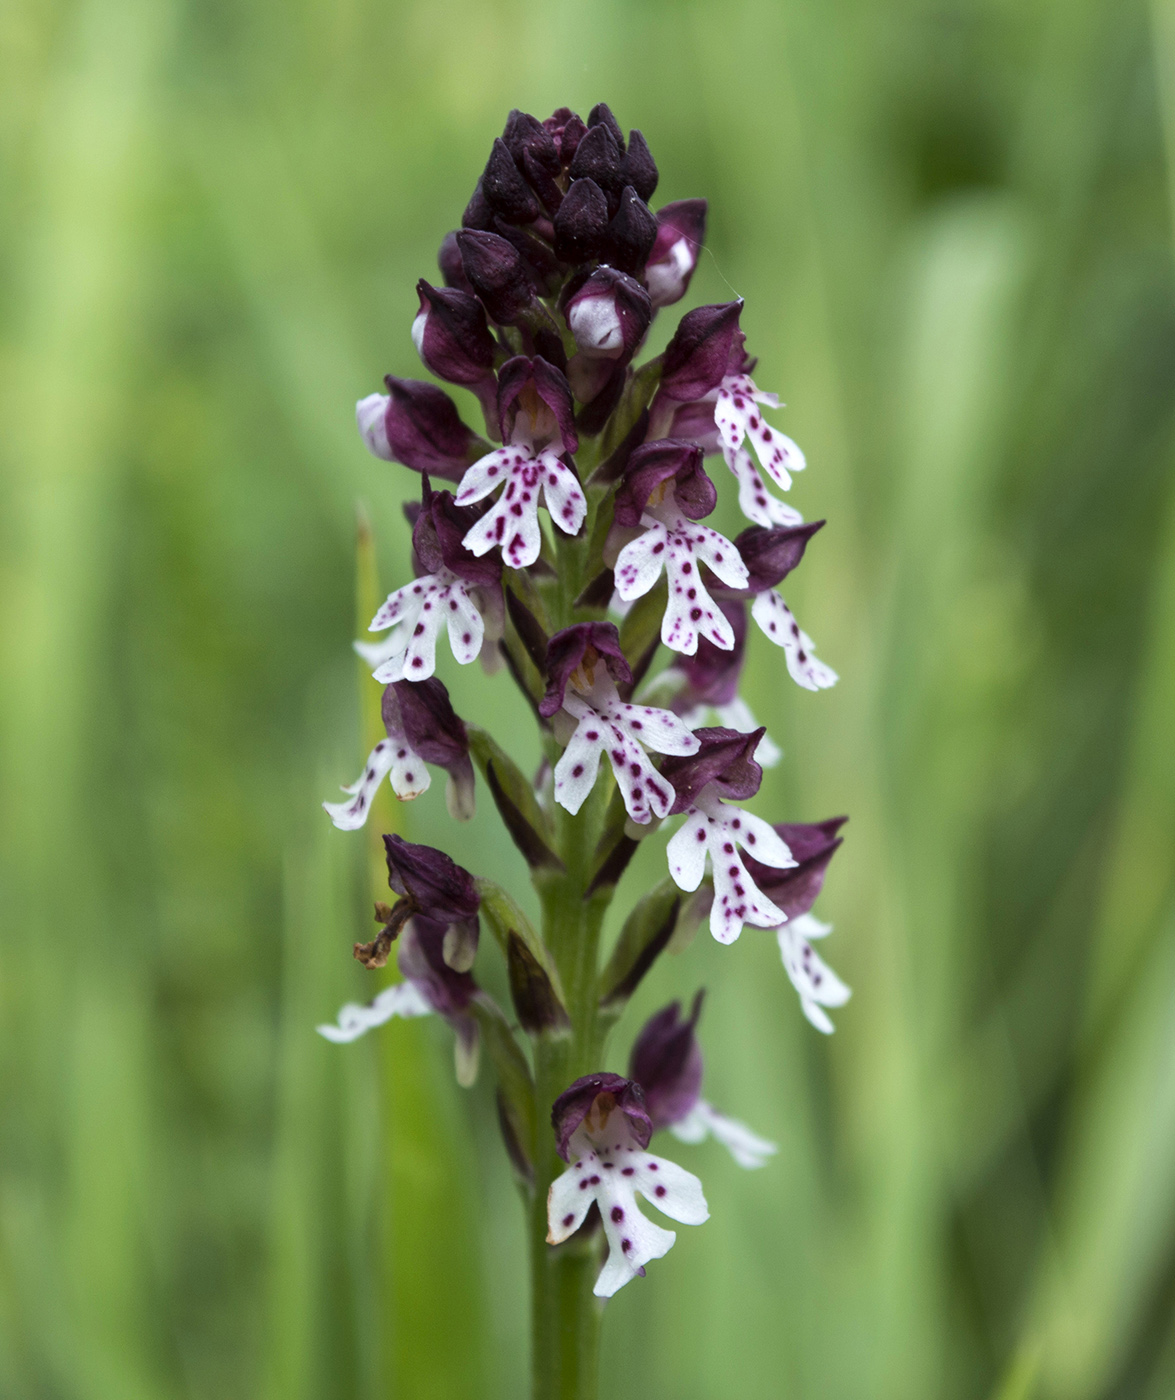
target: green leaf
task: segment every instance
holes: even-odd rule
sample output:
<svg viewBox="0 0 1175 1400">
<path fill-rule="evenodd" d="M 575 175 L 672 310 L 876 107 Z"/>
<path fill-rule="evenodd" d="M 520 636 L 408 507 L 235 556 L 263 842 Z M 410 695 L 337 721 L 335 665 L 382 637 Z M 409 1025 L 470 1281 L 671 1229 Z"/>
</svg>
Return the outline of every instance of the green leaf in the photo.
<svg viewBox="0 0 1175 1400">
<path fill-rule="evenodd" d="M 513 761 L 487 732 L 475 725 L 467 724 L 471 753 L 489 788 L 508 832 L 531 867 L 562 869 L 562 863 L 550 846 L 551 835 L 546 816 L 539 806 L 531 785 Z"/>
<path fill-rule="evenodd" d="M 527 1058 L 497 1003 L 484 992 L 479 992 L 470 1007 L 478 1022 L 484 1047 L 494 1067 L 499 1089 L 499 1106 L 509 1132 L 529 1168 L 535 1152 L 536 1122 L 533 1079 Z M 516 1161 L 515 1167 L 524 1178 L 527 1174 Z"/>
<path fill-rule="evenodd" d="M 618 1015 L 645 974 L 673 936 L 681 906 L 681 893 L 671 879 L 667 878 L 639 901 L 624 924 L 615 947 L 602 975 L 600 1005 L 602 1014 Z"/>
</svg>

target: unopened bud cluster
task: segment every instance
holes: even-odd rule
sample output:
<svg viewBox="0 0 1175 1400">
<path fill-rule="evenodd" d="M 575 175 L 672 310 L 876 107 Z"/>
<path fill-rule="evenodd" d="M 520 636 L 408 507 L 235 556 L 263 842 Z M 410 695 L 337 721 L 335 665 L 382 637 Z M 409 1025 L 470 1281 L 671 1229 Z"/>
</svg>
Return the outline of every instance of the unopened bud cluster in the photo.
<svg viewBox="0 0 1175 1400">
<path fill-rule="evenodd" d="M 721 943 L 735 942 L 746 925 L 772 931 L 807 1018 L 829 1033 L 828 1011 L 850 995 L 811 947 L 829 928 L 811 914 L 844 820 L 774 825 L 744 808 L 779 753 L 738 692 L 751 621 L 777 647 L 793 680 L 813 692 L 835 683 L 778 590 L 818 530 L 782 498 L 805 457 L 764 415 L 779 403 L 752 380 L 738 301 L 696 307 L 681 318 L 662 355 L 637 363 L 655 316 L 686 296 L 704 244 L 707 202 L 692 198 L 652 209 L 659 171 L 640 131 L 625 133 L 603 104 L 586 120 L 563 108 L 544 121 L 515 110 L 495 143 L 458 229 L 444 237 L 438 258 L 441 286 L 421 278 L 411 340 L 432 377 L 471 392 L 482 419 L 474 428 L 436 383 L 396 377 L 357 406 L 359 430 L 372 453 L 420 473 L 419 503 L 411 501 L 412 558 L 358 648 L 384 689 L 382 738 L 343 802 L 325 805 L 338 828 L 362 827 L 384 777 L 403 801 L 427 790 L 430 766 L 445 770 L 450 815 L 467 819 L 474 810 L 475 766 L 510 836 L 527 860 L 545 915 L 537 931 L 504 889 L 461 868 L 441 851 L 385 836 L 390 885 L 398 902 L 377 907 L 380 933 L 355 951 L 367 967 L 383 967 L 396 947 L 402 981 L 320 1029 L 331 1040 L 350 1040 L 393 1016 L 441 1015 L 456 1031 L 459 1080 L 471 1083 L 482 1044 L 495 1063 L 506 1146 L 524 1189 L 548 1192 L 547 1237 L 552 1247 L 601 1227 L 608 1251 L 595 1291 L 608 1296 L 671 1246 L 675 1235 L 644 1217 L 636 1197 L 683 1224 L 708 1218 L 698 1178 L 646 1149 L 662 1128 L 688 1143 L 713 1135 L 745 1166 L 760 1166 L 775 1148 L 703 1099 L 698 996 L 687 1016 L 676 1002 L 654 1015 L 636 1038 L 626 1076 L 603 1069 L 605 1039 L 636 987 L 666 946 L 681 947 L 702 920 Z M 456 715 L 437 668 L 447 651 L 456 664 L 506 670 L 533 710 L 547 758 L 533 782 L 475 719 Z M 598 954 L 602 916 L 638 844 L 671 820 L 665 880 L 638 900 L 606 962 Z M 483 918 L 505 958 L 514 1005 L 511 1019 L 476 982 L 474 970 Z M 719 497 L 709 463 L 721 459 L 748 525 L 732 540 L 707 524 Z M 551 1065 L 566 1067 L 559 1093 L 544 1091 Z M 524 1053 L 511 1020 L 532 1043 Z"/>
</svg>

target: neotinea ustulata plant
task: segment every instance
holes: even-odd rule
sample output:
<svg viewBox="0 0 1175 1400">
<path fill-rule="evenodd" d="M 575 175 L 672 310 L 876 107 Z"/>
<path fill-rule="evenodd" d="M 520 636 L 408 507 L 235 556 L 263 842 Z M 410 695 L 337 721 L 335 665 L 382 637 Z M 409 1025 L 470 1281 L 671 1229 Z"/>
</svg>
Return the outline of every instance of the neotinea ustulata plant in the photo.
<svg viewBox="0 0 1175 1400">
<path fill-rule="evenodd" d="M 627 137 L 602 103 L 585 122 L 565 108 L 544 121 L 512 111 L 457 230 L 440 245 L 441 288 L 421 279 L 412 342 L 434 376 L 474 391 L 484 411 L 485 438 L 466 426 L 449 396 L 431 383 L 393 377 L 357 406 L 359 429 L 373 454 L 420 472 L 420 502 L 406 507 L 413 523 L 412 579 L 390 595 L 370 624 L 382 641 L 355 644 L 382 686 L 385 732 L 344 802 L 324 805 L 339 829 L 362 827 L 385 774 L 399 799 L 414 799 L 430 785 L 429 763 L 447 770 L 449 813 L 460 821 L 473 813 L 476 765 L 507 831 L 527 861 L 543 916 L 535 929 L 510 893 L 432 848 L 384 836 L 393 904 L 376 905 L 381 932 L 354 955 L 374 970 L 396 953 L 403 980 L 319 1030 L 332 1041 L 349 1041 L 395 1016 L 441 1015 L 455 1031 L 458 1081 L 471 1084 L 484 1045 L 496 1077 L 504 1144 L 526 1202 L 533 1277 L 533 1381 L 536 1400 L 594 1395 L 601 1303 L 670 1250 L 676 1235 L 646 1215 L 638 1198 L 672 1221 L 700 1226 L 710 1215 L 699 1178 L 647 1148 L 660 1129 L 690 1143 L 712 1136 L 745 1167 L 761 1167 L 776 1148 L 702 1098 L 701 992 L 686 1013 L 676 1001 L 649 1019 L 632 1046 L 627 1077 L 603 1070 L 609 1033 L 634 990 L 668 946 L 680 947 L 705 919 L 718 942 L 735 943 L 745 925 L 773 931 L 805 1014 L 823 1032 L 849 993 L 809 942 L 830 932 L 811 912 L 844 820 L 773 825 L 741 808 L 779 753 L 737 693 L 751 616 L 798 684 L 815 691 L 835 682 L 777 590 L 819 529 L 773 493 L 805 465 L 801 450 L 763 417 L 778 401 L 755 386 L 739 325 L 742 301 L 700 307 L 683 316 L 663 355 L 633 364 L 656 313 L 684 297 L 703 245 L 707 202 L 687 199 L 650 211 L 659 172 L 639 130 Z M 442 630 L 457 664 L 506 670 L 532 707 L 546 757 L 532 782 L 490 733 L 455 713 L 435 667 Z M 668 876 L 639 899 L 605 961 L 599 948 L 603 918 L 638 843 L 680 818 L 667 844 Z M 704 459 L 721 453 L 750 524 L 733 542 L 703 523 L 717 502 Z M 513 1018 L 479 986 L 472 972 L 483 919 L 507 964 Z M 672 662 L 654 674 L 660 646 Z"/>
</svg>

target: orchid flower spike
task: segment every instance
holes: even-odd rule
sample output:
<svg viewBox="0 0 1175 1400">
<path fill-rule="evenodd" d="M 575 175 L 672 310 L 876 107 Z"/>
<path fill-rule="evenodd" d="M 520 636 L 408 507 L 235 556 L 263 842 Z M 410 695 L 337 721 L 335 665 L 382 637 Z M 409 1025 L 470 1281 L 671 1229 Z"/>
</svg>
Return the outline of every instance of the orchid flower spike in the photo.
<svg viewBox="0 0 1175 1400">
<path fill-rule="evenodd" d="M 748 1126 L 717 1111 L 700 1094 L 704 1064 L 695 1033 L 704 994 L 698 991 L 688 1018 L 682 1018 L 679 1000 L 659 1010 L 646 1022 L 632 1048 L 629 1075 L 642 1086 L 654 1130 L 667 1129 L 682 1142 L 698 1143 L 711 1136 L 725 1147 L 739 1165 L 747 1169 L 762 1168 L 779 1147 L 754 1133 Z"/>
<path fill-rule="evenodd" d="M 616 1074 L 600 1073 L 577 1079 L 555 1102 L 551 1115 L 560 1156 L 571 1165 L 551 1185 L 548 1196 L 548 1244 L 560 1244 L 581 1227 L 592 1205 L 597 1205 L 609 1248 L 608 1257 L 593 1290 L 597 1297 L 609 1297 L 637 1275 L 644 1276 L 646 1263 L 664 1256 L 676 1241 L 676 1234 L 649 1221 L 638 1208 L 638 1193 L 676 1222 L 693 1225 L 704 1223 L 710 1216 L 699 1179 L 673 1162 L 646 1152 L 653 1126 L 639 1085 Z"/>
<path fill-rule="evenodd" d="M 612 623 L 580 623 L 556 633 L 549 641 L 547 661 L 548 690 L 538 709 L 543 718 L 562 718 L 567 736 L 565 750 L 554 770 L 554 800 L 574 815 L 595 785 L 601 755 L 606 752 L 631 820 L 641 825 L 667 815 L 674 797 L 673 789 L 652 766 L 645 749 L 662 754 L 687 755 L 697 751 L 699 742 L 678 716 L 666 710 L 628 703 L 621 698 L 616 684 L 631 686 L 632 674 L 620 645 L 618 631 Z"/>
<path fill-rule="evenodd" d="M 745 923 L 772 929 L 785 922 L 786 914 L 756 885 L 737 848 L 755 856 L 759 864 L 777 871 L 796 864 L 786 843 L 766 821 L 722 800 L 751 798 L 758 790 L 763 772 L 752 756 L 763 734 L 759 730 L 748 736 L 725 728 L 697 730 L 701 750 L 691 757 L 667 759 L 661 773 L 673 783 L 677 795 L 670 814 L 684 814 L 685 822 L 668 843 L 669 872 L 678 887 L 690 893 L 699 888 L 709 856 L 715 896 L 710 912 L 710 930 L 717 941 L 729 944 L 738 938 Z"/>
<path fill-rule="evenodd" d="M 464 535 L 463 546 L 477 558 L 500 546 L 502 560 L 514 569 L 528 567 L 538 559 L 543 542 L 537 513 L 541 494 L 553 522 L 566 534 L 576 535 L 584 520 L 588 506 L 576 474 L 563 459 L 563 453 L 575 451 L 578 444 L 572 417 L 572 395 L 565 376 L 540 356 L 532 360 L 521 356 L 509 361 L 499 373 L 499 410 L 504 446 L 481 458 L 466 470 L 455 499 L 459 508 L 475 504 L 504 486 L 494 505 Z"/>
<path fill-rule="evenodd" d="M 461 542 L 478 518 L 478 512 L 457 507 L 450 492 L 432 492 L 427 475 L 422 481 L 422 505 L 413 530 L 413 548 L 423 572 L 415 581 L 391 593 L 370 624 L 371 632 L 391 629 L 387 638 L 376 644 L 356 642 L 356 651 L 375 668 L 373 676 L 383 682 L 428 680 L 435 672 L 437 640 L 443 627 L 447 629 L 451 649 L 458 664 L 468 664 L 477 659 L 487 641 L 495 643 L 504 626 L 500 560 L 477 558 Z"/>
</svg>

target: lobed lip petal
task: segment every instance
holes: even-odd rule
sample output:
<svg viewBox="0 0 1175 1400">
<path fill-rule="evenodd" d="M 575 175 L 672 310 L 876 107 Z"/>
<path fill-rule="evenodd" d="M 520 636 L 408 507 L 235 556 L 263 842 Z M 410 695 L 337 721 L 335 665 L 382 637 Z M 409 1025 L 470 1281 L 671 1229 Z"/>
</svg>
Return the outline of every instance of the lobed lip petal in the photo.
<svg viewBox="0 0 1175 1400">
<path fill-rule="evenodd" d="M 811 948 L 809 939 L 824 936 L 831 927 L 821 923 L 810 914 L 804 913 L 777 930 L 777 938 L 784 967 L 799 995 L 805 1016 L 822 1033 L 831 1034 L 835 1028 L 823 1007 L 839 1007 L 849 1000 L 851 991 Z"/>
</svg>

